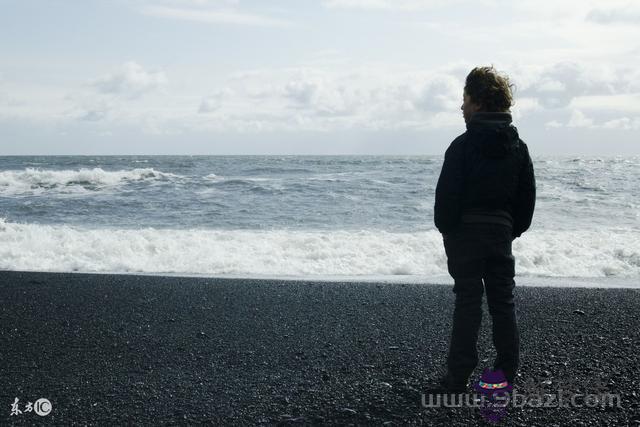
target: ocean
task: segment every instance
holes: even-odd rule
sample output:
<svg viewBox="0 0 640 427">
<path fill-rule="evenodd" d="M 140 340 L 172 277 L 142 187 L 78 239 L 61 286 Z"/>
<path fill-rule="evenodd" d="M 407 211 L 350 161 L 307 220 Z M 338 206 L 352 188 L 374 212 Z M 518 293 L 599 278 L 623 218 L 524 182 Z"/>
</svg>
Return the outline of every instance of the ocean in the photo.
<svg viewBox="0 0 640 427">
<path fill-rule="evenodd" d="M 449 282 L 441 236 L 432 224 L 435 188 L 443 156 L 255 156 L 22 156 L 0 157 L 0 270 L 142 273 L 242 277 L 364 281 Z M 538 195 L 532 228 L 513 244 L 518 280 L 524 284 L 616 286 L 640 286 L 640 157 L 534 157 Z"/>
</svg>

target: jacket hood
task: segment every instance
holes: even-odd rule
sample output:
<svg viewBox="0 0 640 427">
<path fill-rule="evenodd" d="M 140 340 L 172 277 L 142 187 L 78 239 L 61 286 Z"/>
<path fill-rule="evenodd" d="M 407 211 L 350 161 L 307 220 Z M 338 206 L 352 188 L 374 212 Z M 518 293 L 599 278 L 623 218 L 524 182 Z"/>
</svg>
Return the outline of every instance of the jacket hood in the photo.
<svg viewBox="0 0 640 427">
<path fill-rule="evenodd" d="M 517 130 L 512 124 L 512 118 L 510 113 L 494 113 L 480 112 L 474 114 L 471 119 L 467 124 L 467 129 L 470 135 L 472 143 L 478 146 L 483 154 L 487 157 L 496 158 L 504 157 L 518 148 L 519 142 L 519 136 Z"/>
</svg>

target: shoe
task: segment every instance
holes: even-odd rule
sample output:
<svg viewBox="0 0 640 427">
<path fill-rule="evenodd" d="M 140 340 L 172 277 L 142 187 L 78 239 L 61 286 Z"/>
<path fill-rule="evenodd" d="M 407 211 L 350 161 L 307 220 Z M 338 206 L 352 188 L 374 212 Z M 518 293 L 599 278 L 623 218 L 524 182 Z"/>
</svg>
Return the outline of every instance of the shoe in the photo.
<svg viewBox="0 0 640 427">
<path fill-rule="evenodd" d="M 467 393 L 469 390 L 468 381 L 454 381 L 448 373 L 438 379 L 436 384 L 427 390 L 426 394 L 432 394 L 430 395 L 441 394 L 454 394 Z"/>
<path fill-rule="evenodd" d="M 503 372 L 505 376 L 505 378 L 509 384 L 513 384 L 515 379 L 515 375 L 510 375 L 512 374 L 508 371 L 503 370 Z M 493 371 L 495 371 L 502 368 L 500 368 L 495 366 L 493 367 Z"/>
</svg>

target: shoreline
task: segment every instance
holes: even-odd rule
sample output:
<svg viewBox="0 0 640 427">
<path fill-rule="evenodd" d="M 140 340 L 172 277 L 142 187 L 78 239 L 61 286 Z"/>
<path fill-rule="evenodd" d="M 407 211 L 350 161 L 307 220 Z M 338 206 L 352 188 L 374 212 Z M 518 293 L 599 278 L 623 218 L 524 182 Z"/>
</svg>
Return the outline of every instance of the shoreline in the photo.
<svg viewBox="0 0 640 427">
<path fill-rule="evenodd" d="M 306 275 L 229 274 L 154 272 L 108 271 L 58 271 L 36 270 L 0 270 L 0 274 L 4 272 L 21 273 L 63 274 L 123 276 L 164 277 L 196 279 L 239 280 L 262 282 L 283 281 L 283 282 L 364 283 L 416 284 L 453 286 L 453 279 L 447 275 L 432 276 L 416 275 Z M 615 289 L 640 289 L 640 277 L 585 277 L 515 276 L 516 286 L 535 287 L 570 288 Z"/>
<path fill-rule="evenodd" d="M 1 421 L 34 423 L 39 418 L 32 412 L 9 418 L 11 404 L 17 396 L 21 403 L 44 397 L 52 401 L 53 411 L 42 421 L 60 424 L 191 423 L 288 425 L 297 423 L 308 424 L 466 425 L 484 422 L 476 408 L 425 408 L 420 405 L 420 392 L 426 390 L 444 367 L 454 298 L 449 285 L 232 279 L 162 276 L 0 271 L 1 324 L 0 337 Z M 604 379 L 609 391 L 621 395 L 621 408 L 510 408 L 503 425 L 581 424 L 630 424 L 639 419 L 637 368 L 640 358 L 636 350 L 640 341 L 640 289 L 562 288 L 516 286 L 515 297 L 521 335 L 521 368 L 514 387 L 522 387 L 531 380 L 550 391 L 562 381 L 577 380 L 586 385 L 596 378 Z M 494 358 L 486 300 L 478 347 L 480 360 L 474 379 Z"/>
</svg>

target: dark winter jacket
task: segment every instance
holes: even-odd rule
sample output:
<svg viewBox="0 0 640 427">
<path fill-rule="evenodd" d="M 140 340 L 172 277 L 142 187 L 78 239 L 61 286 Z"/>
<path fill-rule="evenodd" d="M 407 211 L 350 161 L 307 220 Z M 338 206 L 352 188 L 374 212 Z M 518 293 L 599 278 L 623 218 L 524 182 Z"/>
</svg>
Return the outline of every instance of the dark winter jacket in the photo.
<svg viewBox="0 0 640 427">
<path fill-rule="evenodd" d="M 462 222 L 483 222 L 498 223 L 511 226 L 513 237 L 519 237 L 531 224 L 535 203 L 536 191 L 533 167 L 527 146 L 520 138 L 509 113 L 481 113 L 473 115 L 467 126 L 467 131 L 452 142 L 447 150 L 437 186 L 434 213 L 435 224 L 441 233 L 446 234 L 452 231 Z"/>
</svg>

